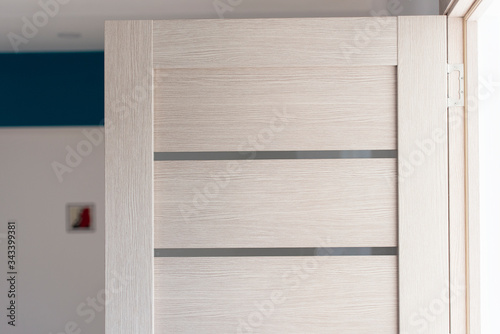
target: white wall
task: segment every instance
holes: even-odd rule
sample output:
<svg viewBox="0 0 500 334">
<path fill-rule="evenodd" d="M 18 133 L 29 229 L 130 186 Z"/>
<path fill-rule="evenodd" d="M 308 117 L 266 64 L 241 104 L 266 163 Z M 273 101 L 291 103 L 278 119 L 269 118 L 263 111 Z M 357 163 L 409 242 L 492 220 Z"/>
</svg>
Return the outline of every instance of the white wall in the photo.
<svg viewBox="0 0 500 334">
<path fill-rule="evenodd" d="M 0 278 L 0 333 L 44 334 L 79 333 L 78 331 L 65 331 L 65 325 L 73 320 L 83 333 L 104 334 L 104 312 L 97 312 L 94 320 L 87 324 L 88 316 L 79 316 L 76 310 L 80 303 L 87 303 L 87 298 L 95 298 L 104 285 L 104 144 L 92 145 L 92 152 L 87 156 L 69 173 L 64 174 L 60 183 L 51 165 L 55 161 L 65 164 L 67 145 L 76 150 L 78 143 L 87 139 L 82 132 L 83 128 L 26 128 L 22 129 L 0 129 L 0 235 Z M 6 311 L 7 303 L 6 267 L 7 263 L 5 232 L 8 219 L 15 219 L 18 224 L 18 293 L 17 326 L 13 328 L 7 325 Z M 96 232 L 68 233 L 66 229 L 66 203 L 92 202 L 96 204 Z M 81 311 L 90 313 L 88 306 L 84 306 Z M 102 128 L 92 128 L 97 130 L 102 134 Z"/>
</svg>

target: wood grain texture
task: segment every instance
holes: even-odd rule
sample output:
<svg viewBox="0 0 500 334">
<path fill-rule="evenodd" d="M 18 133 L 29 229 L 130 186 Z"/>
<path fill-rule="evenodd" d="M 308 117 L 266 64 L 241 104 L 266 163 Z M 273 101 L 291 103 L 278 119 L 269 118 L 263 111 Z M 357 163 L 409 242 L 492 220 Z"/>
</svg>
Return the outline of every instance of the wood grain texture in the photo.
<svg viewBox="0 0 500 334">
<path fill-rule="evenodd" d="M 390 17 L 374 17 L 372 18 L 308 18 L 264 19 L 210 20 L 171 20 L 154 22 L 154 66 L 166 68 L 200 68 L 243 67 L 247 68 L 264 67 L 288 67 L 354 65 L 397 65 L 397 19 Z"/>
<path fill-rule="evenodd" d="M 336 333 L 350 334 L 367 333 L 397 334 L 397 261 L 395 256 L 354 257 L 320 257 L 214 258 L 155 258 L 155 333 L 202 333 L 206 334 L 237 333 L 273 334 L 278 333 L 300 334 L 305 333 L 325 334 Z"/>
<path fill-rule="evenodd" d="M 396 193 L 396 159 L 341 159 L 337 160 L 272 160 L 208 161 L 155 161 L 155 248 L 294 247 L 316 247 L 321 246 L 340 247 L 357 246 L 361 247 L 396 246 L 397 242 Z"/>
<path fill-rule="evenodd" d="M 268 150 L 349 150 L 396 149 L 396 70 L 394 66 L 375 67 L 275 68 L 156 70 L 155 83 L 155 151 L 237 151 Z"/>
<path fill-rule="evenodd" d="M 424 332 L 430 334 L 438 334 L 449 333 L 449 305 L 446 301 L 440 303 L 440 310 L 432 320 L 416 321 L 415 316 L 421 310 L 430 310 L 447 290 L 449 282 L 448 249 L 448 205 L 447 94 L 447 81 L 446 66 L 447 62 L 446 17 L 429 16 L 427 17 L 399 17 L 398 44 L 398 153 L 399 175 L 398 179 L 399 191 L 399 278 L 400 332 L 410 334 Z"/>
<path fill-rule="evenodd" d="M 467 183 L 466 194 L 467 200 L 466 204 L 467 212 L 467 260 L 468 296 L 467 296 L 469 319 L 469 333 L 481 333 L 480 272 L 480 216 L 479 209 L 480 205 L 479 192 L 479 116 L 478 104 L 479 98 L 478 90 L 479 88 L 478 67 L 478 26 L 477 21 L 467 22 L 466 43 L 466 82 L 467 90 L 466 113 L 467 130 L 466 131 L 466 171 Z"/>
<path fill-rule="evenodd" d="M 449 107 L 448 114 L 449 176 L 449 217 L 450 235 L 449 239 L 450 245 L 450 296 L 450 328 L 452 334 L 466 334 L 466 268 L 465 261 L 466 257 L 465 248 L 465 138 L 464 107 Z M 448 64 L 464 64 L 463 54 L 464 50 L 463 43 L 463 18 L 448 18 Z M 451 90 L 458 90 L 458 77 L 453 76 L 449 83 Z"/>
<path fill-rule="evenodd" d="M 106 23 L 105 53 L 106 79 L 106 105 L 105 109 L 106 131 L 105 183 L 106 197 L 106 286 L 110 302 L 106 304 L 106 334 L 153 334 L 153 158 L 153 144 L 152 75 L 152 21 L 112 21 Z"/>
</svg>

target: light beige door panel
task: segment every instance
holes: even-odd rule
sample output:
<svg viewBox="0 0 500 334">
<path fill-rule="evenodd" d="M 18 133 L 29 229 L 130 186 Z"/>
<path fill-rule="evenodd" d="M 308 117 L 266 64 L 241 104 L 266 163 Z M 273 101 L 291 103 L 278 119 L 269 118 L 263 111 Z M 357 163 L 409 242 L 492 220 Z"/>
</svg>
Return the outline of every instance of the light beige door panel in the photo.
<svg viewBox="0 0 500 334">
<path fill-rule="evenodd" d="M 264 137 L 258 150 L 387 150 L 396 148 L 396 66 L 363 67 L 345 67 L 257 68 L 184 69 L 163 69 L 155 71 L 155 152 L 192 151 L 229 151 L 252 150 L 248 137 Z"/>
<path fill-rule="evenodd" d="M 373 333 L 396 334 L 398 325 L 397 318 L 397 260 L 395 256 L 367 257 L 251 257 L 235 258 L 231 257 L 213 258 L 156 258 L 155 263 L 155 334 L 178 333 L 204 333 L 208 334 L 229 333 L 288 333 L 293 334 L 312 333 L 325 334 L 334 332 L 343 333 Z"/>
<path fill-rule="evenodd" d="M 320 244 L 338 247 L 397 247 L 397 204 L 396 159 L 299 159 L 295 160 L 191 161 L 155 161 L 155 248 L 218 248 L 273 247 L 316 247 Z"/>
</svg>

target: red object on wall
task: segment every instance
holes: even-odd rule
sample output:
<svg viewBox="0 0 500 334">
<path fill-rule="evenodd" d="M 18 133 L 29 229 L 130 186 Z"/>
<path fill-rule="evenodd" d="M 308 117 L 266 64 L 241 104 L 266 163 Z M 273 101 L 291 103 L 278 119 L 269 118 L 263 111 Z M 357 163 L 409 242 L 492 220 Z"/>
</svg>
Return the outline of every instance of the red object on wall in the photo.
<svg viewBox="0 0 500 334">
<path fill-rule="evenodd" d="M 90 209 L 87 207 L 81 210 L 77 219 L 73 225 L 74 228 L 89 228 L 91 223 L 90 214 Z"/>
</svg>

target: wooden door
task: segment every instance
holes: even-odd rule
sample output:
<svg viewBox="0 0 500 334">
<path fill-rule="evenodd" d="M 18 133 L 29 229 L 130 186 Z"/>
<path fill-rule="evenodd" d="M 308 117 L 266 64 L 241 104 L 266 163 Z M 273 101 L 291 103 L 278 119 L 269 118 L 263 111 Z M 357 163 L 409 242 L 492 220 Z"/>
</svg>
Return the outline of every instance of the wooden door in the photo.
<svg viewBox="0 0 500 334">
<path fill-rule="evenodd" d="M 446 18 L 440 17 L 134 21 L 108 22 L 106 26 L 106 263 L 108 294 L 106 333 L 252 333 L 449 333 L 446 47 Z"/>
</svg>

